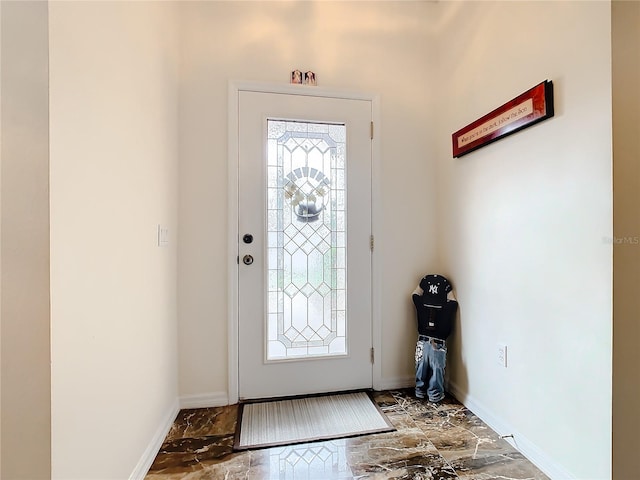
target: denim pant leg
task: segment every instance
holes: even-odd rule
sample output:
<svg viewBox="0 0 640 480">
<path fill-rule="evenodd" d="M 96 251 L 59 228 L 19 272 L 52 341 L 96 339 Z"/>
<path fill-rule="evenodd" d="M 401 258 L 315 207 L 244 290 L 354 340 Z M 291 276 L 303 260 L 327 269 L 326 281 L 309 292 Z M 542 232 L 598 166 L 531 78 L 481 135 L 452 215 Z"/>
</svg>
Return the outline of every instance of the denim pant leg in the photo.
<svg viewBox="0 0 640 480">
<path fill-rule="evenodd" d="M 440 402 L 444 397 L 444 374 L 446 363 L 447 348 L 445 344 L 436 343 L 432 341 L 428 343 L 424 346 L 425 352 L 424 356 L 427 357 L 431 372 L 428 382 L 428 386 L 427 393 L 430 402 Z"/>
<path fill-rule="evenodd" d="M 415 355 L 415 395 L 419 398 L 424 398 L 426 394 L 425 387 L 429 377 L 429 371 L 427 359 L 427 353 L 425 350 L 429 347 L 428 343 L 422 340 L 418 340 L 416 344 Z"/>
</svg>

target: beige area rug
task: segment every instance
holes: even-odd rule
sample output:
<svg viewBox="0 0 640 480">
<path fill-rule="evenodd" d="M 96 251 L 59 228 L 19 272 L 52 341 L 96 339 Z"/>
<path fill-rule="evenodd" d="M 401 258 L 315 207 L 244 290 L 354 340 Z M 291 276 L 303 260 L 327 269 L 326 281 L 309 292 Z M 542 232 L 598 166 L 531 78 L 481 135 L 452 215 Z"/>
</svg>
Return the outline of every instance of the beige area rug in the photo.
<svg viewBox="0 0 640 480">
<path fill-rule="evenodd" d="M 392 431 L 396 430 L 366 391 L 316 396 L 240 404 L 234 446 L 234 450 L 245 450 L 310 442 Z"/>
</svg>

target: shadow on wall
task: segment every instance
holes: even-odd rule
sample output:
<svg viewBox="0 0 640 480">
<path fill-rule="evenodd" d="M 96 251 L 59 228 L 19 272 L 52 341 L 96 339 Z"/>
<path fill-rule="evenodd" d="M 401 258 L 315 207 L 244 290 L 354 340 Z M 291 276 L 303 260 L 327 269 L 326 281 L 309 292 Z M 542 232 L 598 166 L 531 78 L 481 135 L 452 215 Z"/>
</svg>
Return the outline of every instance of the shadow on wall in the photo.
<svg viewBox="0 0 640 480">
<path fill-rule="evenodd" d="M 452 332 L 447 343 L 448 347 L 448 353 L 446 375 L 446 379 L 447 391 L 455 395 L 454 393 L 469 392 L 469 384 L 466 366 L 462 353 L 463 346 L 462 343 L 462 325 L 461 318 L 462 312 L 462 308 L 459 304 L 455 317 Z M 455 372 L 455 383 L 451 383 L 452 372 Z M 464 399 L 457 399 L 461 401 Z"/>
</svg>

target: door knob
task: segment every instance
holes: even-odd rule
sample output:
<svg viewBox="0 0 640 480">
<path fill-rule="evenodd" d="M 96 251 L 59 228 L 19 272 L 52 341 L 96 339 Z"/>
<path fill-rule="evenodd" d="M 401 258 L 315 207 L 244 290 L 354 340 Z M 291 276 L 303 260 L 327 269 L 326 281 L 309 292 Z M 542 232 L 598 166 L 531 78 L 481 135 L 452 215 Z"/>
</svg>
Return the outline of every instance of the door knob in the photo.
<svg viewBox="0 0 640 480">
<path fill-rule="evenodd" d="M 252 256 L 250 255 L 245 255 L 243 258 L 243 263 L 246 265 L 250 265 L 252 264 L 254 260 Z"/>
<path fill-rule="evenodd" d="M 245 244 L 249 244 L 253 242 L 253 235 L 249 234 L 245 234 L 243 237 L 243 241 Z"/>
</svg>

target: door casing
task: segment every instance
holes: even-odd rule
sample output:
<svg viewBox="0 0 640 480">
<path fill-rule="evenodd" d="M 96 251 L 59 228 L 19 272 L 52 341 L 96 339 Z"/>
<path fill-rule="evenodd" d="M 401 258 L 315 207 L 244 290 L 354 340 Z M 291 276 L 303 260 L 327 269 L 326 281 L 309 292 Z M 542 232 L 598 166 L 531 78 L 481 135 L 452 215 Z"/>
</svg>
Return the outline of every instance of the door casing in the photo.
<svg viewBox="0 0 640 480">
<path fill-rule="evenodd" d="M 248 91 L 349 99 L 371 100 L 373 110 L 372 171 L 372 231 L 375 241 L 372 259 L 372 341 L 375 352 L 375 360 L 373 366 L 373 389 L 381 389 L 381 364 L 379 360 L 381 351 L 381 291 L 380 260 L 383 246 L 380 231 L 380 187 L 379 183 L 381 167 L 379 141 L 380 130 L 379 99 L 378 95 L 369 93 L 344 91 L 297 85 L 289 85 L 267 84 L 251 82 L 230 81 L 228 95 L 228 232 L 227 242 L 228 296 L 227 302 L 228 320 L 228 336 L 227 340 L 228 356 L 228 404 L 237 403 L 239 398 L 238 337 L 238 327 L 239 323 L 238 308 L 239 289 L 238 280 L 238 192 L 239 187 L 238 168 L 238 132 L 239 122 L 238 99 L 240 91 Z"/>
</svg>

